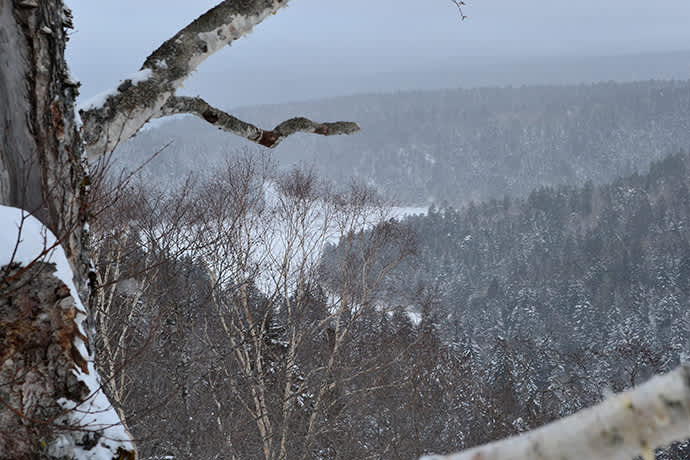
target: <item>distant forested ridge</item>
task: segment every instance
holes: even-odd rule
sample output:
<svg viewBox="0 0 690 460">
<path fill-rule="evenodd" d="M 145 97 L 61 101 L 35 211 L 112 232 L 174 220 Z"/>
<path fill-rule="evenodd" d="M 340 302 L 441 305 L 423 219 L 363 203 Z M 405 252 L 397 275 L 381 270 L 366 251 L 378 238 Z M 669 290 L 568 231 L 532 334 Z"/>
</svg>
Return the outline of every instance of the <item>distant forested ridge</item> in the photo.
<svg viewBox="0 0 690 460">
<path fill-rule="evenodd" d="M 633 83 L 604 83 L 574 86 L 543 86 L 442 90 L 354 96 L 298 103 L 247 108 L 236 111 L 240 116 L 269 128 L 282 119 L 300 113 L 319 119 L 351 119 L 360 122 L 363 132 L 355 136 L 320 139 L 303 136 L 288 139 L 276 149 L 275 156 L 283 166 L 298 162 L 314 163 L 322 175 L 337 181 L 348 181 L 353 175 L 403 202 L 415 204 L 447 201 L 454 206 L 477 200 L 527 195 L 535 188 L 548 185 L 581 185 L 590 180 L 595 184 L 605 183 L 647 167 L 649 163 L 690 147 L 690 81 L 646 81 Z M 166 182 L 192 171 L 201 172 L 209 165 L 219 163 L 247 142 L 231 138 L 194 119 L 185 118 L 172 121 L 144 132 L 120 147 L 118 165 L 134 168 L 174 138 L 174 142 L 147 167 L 152 179 Z"/>
</svg>

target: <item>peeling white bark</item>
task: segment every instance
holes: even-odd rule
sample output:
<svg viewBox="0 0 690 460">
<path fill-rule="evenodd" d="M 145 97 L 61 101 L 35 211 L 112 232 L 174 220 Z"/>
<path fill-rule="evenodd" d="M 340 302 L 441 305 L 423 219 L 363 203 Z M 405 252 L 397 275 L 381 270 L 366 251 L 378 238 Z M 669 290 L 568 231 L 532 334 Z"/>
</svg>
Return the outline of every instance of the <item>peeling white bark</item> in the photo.
<svg viewBox="0 0 690 460">
<path fill-rule="evenodd" d="M 645 460 L 654 460 L 654 448 L 666 447 L 675 441 L 682 441 L 690 437 L 690 366 L 685 365 L 668 374 L 655 377 L 643 385 L 608 399 L 596 406 L 581 411 L 571 416 L 524 434 L 447 456 L 428 456 L 421 460 L 544 460 L 548 459 L 569 460 L 595 459 L 600 460 L 630 460 L 639 455 Z"/>
<path fill-rule="evenodd" d="M 191 98 L 175 98 L 175 93 L 198 66 L 211 55 L 252 31 L 255 26 L 287 4 L 289 0 L 226 0 L 199 17 L 163 44 L 147 58 L 136 78 L 125 79 L 116 89 L 108 92 L 96 101 L 90 101 L 79 109 L 83 121 L 82 132 L 87 156 L 91 159 L 112 151 L 121 142 L 135 135 L 147 121 L 177 113 L 191 113 L 210 121 L 199 109 L 200 102 Z M 270 131 L 265 131 L 213 108 L 217 120 L 222 118 L 225 122 L 217 125 L 227 131 L 241 136 L 268 147 L 274 147 L 287 136 L 295 132 L 304 132 L 324 135 L 353 133 L 359 129 L 355 124 L 339 122 L 329 124 L 312 122 L 302 118 L 289 120 Z M 201 100 L 207 109 L 212 107 Z M 147 72 L 145 78 L 141 78 L 143 72 Z"/>
</svg>

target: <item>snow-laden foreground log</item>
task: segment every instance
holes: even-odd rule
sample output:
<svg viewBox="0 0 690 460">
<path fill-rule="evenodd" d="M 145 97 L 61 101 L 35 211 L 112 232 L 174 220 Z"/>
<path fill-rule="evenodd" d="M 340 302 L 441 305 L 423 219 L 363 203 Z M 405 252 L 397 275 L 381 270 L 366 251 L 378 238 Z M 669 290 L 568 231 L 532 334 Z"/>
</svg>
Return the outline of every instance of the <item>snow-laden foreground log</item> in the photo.
<svg viewBox="0 0 690 460">
<path fill-rule="evenodd" d="M 573 415 L 524 434 L 447 456 L 427 456 L 421 460 L 576 460 L 587 459 L 610 460 L 629 460 L 639 455 L 645 460 L 654 460 L 654 449 L 666 447 L 672 443 L 690 438 L 690 366 L 684 365 L 665 375 L 655 377 L 639 387 L 612 397 L 598 405 L 581 411 Z"/>
</svg>

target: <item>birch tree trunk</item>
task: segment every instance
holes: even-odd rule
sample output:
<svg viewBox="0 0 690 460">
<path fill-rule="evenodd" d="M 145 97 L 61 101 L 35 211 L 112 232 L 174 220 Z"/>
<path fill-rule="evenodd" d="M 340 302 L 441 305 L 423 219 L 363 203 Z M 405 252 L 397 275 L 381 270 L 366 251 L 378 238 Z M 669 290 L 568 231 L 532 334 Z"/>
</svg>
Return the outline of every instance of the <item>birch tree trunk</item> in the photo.
<svg viewBox="0 0 690 460">
<path fill-rule="evenodd" d="M 202 61 L 220 49 L 251 31 L 255 25 L 288 4 L 288 0 L 225 0 L 196 19 L 155 50 L 136 74 L 123 80 L 117 88 L 82 107 L 83 126 L 77 126 L 74 107 L 78 84 L 71 79 L 64 57 L 68 29 L 72 27 L 71 13 L 61 0 L 0 0 L 0 208 L 6 227 L 0 230 L 0 268 L 2 275 L 0 289 L 0 458 L 68 457 L 93 456 L 96 450 L 101 457 L 135 455 L 124 429 L 118 432 L 119 439 L 112 439 L 113 426 L 93 425 L 104 417 L 120 426 L 121 421 L 106 399 L 86 346 L 89 328 L 85 326 L 88 311 L 79 299 L 88 300 L 90 271 L 87 224 L 89 209 L 86 157 L 96 158 L 135 134 L 149 119 L 182 113 L 191 113 L 222 129 L 271 148 L 293 133 L 304 132 L 325 135 L 354 133 L 360 128 L 350 122 L 316 123 L 298 116 L 266 131 L 215 108 L 199 98 L 177 97 L 175 92 Z M 26 253 L 32 244 L 38 247 L 36 256 Z M 82 406 L 98 409 L 98 418 Z M 33 230 L 31 242 L 23 230 Z"/>
<path fill-rule="evenodd" d="M 100 383 L 87 348 L 86 310 L 79 299 L 89 299 L 88 235 L 85 224 L 88 216 L 88 181 L 82 144 L 75 120 L 76 85 L 70 78 L 64 56 L 67 31 L 71 26 L 71 13 L 61 0 L 0 0 L 0 205 L 4 205 L 0 229 L 3 233 L 0 262 L 0 458 L 68 458 L 98 455 L 102 458 L 129 458 L 135 455 L 125 432 L 114 427 L 119 421 L 99 387 Z M 19 256 L 35 238 L 42 238 L 48 250 L 23 258 Z M 17 235 L 14 242 L 6 239 L 12 231 Z M 108 418 L 107 426 L 94 422 Z M 26 214 L 8 207 L 23 209 Z M 39 221 L 49 230 L 44 232 Z"/>
<path fill-rule="evenodd" d="M 27 210 L 42 221 L 59 238 L 78 278 L 77 285 L 83 290 L 86 286 L 85 275 L 88 271 L 88 256 L 85 250 L 83 227 L 87 217 L 86 200 L 88 181 L 82 157 L 83 151 L 75 122 L 74 105 L 78 91 L 76 85 L 70 78 L 64 56 L 64 50 L 67 39 L 66 30 L 71 27 L 71 14 L 61 1 L 3 0 L 0 4 L 0 54 L 2 61 L 0 76 L 0 184 L 0 204 L 12 206 Z"/>
</svg>

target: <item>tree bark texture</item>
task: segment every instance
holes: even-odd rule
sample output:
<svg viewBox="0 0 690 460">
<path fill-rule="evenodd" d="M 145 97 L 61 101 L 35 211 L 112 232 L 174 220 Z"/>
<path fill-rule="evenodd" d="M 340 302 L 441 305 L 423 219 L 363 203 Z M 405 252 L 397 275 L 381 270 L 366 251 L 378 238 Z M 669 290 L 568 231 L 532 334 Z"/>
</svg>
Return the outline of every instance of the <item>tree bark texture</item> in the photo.
<svg viewBox="0 0 690 460">
<path fill-rule="evenodd" d="M 70 78 L 64 56 L 64 50 L 67 39 L 66 31 L 71 24 L 70 13 L 61 1 L 1 0 L 0 5 L 0 116 L 0 203 L 27 210 L 41 221 L 59 238 L 78 279 L 76 284 L 83 295 L 86 285 L 85 275 L 88 271 L 88 255 L 85 248 L 83 225 L 86 221 L 88 182 L 80 139 L 76 127 L 74 113 L 74 102 L 78 92 Z"/>
<path fill-rule="evenodd" d="M 84 382 L 83 375 L 97 381 L 89 355 L 83 344 L 87 342 L 82 325 L 83 315 L 80 299 L 89 299 L 89 270 L 87 221 L 88 213 L 88 178 L 83 148 L 75 119 L 74 103 L 78 93 L 77 86 L 70 77 L 64 56 L 68 30 L 71 26 L 71 13 L 61 0 L 0 0 L 0 204 L 23 209 L 37 218 L 55 235 L 71 268 L 75 290 L 71 291 L 55 272 L 55 264 L 45 259 L 23 264 L 9 258 L 0 261 L 0 458 L 59 458 L 88 457 L 104 435 L 100 428 L 84 430 L 85 414 L 72 409 L 101 391 Z M 133 450 L 118 449 L 117 442 L 113 442 L 113 457 L 127 458 L 134 455 Z M 17 230 L 17 222 L 0 222 L 4 229 Z"/>
</svg>

